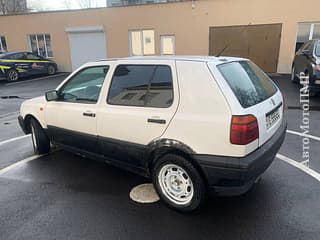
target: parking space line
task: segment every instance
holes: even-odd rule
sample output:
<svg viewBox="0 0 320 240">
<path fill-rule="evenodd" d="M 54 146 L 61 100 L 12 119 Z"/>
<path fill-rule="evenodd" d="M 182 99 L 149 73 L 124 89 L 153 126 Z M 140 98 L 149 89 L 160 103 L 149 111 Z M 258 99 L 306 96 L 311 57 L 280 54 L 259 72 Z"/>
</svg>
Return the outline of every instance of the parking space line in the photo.
<svg viewBox="0 0 320 240">
<path fill-rule="evenodd" d="M 20 112 L 18 111 L 14 112 L 12 112 L 0 115 L 0 118 L 4 118 L 12 115 L 17 114 Z"/>
<path fill-rule="evenodd" d="M 5 84 L 5 86 L 10 86 L 24 83 L 28 83 L 31 82 L 45 79 L 52 78 L 64 75 L 66 75 L 69 73 L 62 73 L 58 74 L 48 76 L 42 77 L 41 77 L 29 80 L 22 81 L 10 83 Z"/>
<path fill-rule="evenodd" d="M 303 133 L 290 130 L 286 130 L 288 131 L 286 132 L 291 134 L 300 136 L 305 137 L 319 141 L 320 141 L 320 137 L 315 136 L 307 134 L 305 134 Z"/>
<path fill-rule="evenodd" d="M 34 155 L 32 156 L 15 163 L 4 168 L 0 170 L 0 175 L 2 175 L 15 168 L 21 165 L 29 162 L 36 159 L 41 157 L 42 156 L 44 155 Z"/>
<path fill-rule="evenodd" d="M 307 174 L 311 176 L 320 182 L 320 174 L 304 165 L 292 159 L 281 154 L 277 154 L 276 157 L 281 160 L 299 169 Z"/>
<path fill-rule="evenodd" d="M 16 141 L 22 139 L 26 138 L 30 136 L 30 134 L 26 135 L 25 135 L 13 138 L 0 142 L 0 146 L 1 146 L 8 143 Z"/>
</svg>

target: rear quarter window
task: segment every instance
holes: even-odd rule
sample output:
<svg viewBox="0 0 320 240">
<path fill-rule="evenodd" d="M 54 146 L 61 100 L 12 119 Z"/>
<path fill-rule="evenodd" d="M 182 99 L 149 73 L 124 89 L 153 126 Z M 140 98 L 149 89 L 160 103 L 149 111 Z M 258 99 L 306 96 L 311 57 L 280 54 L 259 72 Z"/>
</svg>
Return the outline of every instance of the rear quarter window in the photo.
<svg viewBox="0 0 320 240">
<path fill-rule="evenodd" d="M 241 61 L 235 62 L 225 63 L 217 66 L 218 70 L 219 70 L 237 98 L 242 107 L 247 108 L 257 104 L 267 99 L 276 93 L 277 89 L 275 85 L 272 81 L 258 66 L 253 63 L 249 61 Z"/>
</svg>

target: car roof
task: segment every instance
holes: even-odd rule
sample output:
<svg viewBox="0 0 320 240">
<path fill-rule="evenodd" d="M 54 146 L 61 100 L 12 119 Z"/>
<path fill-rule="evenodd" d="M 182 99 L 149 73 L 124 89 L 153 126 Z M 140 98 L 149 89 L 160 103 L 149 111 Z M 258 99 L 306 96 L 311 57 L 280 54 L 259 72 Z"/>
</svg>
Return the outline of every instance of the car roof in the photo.
<svg viewBox="0 0 320 240">
<path fill-rule="evenodd" d="M 118 58 L 102 59 L 91 63 L 103 62 L 114 61 L 124 61 L 128 60 L 147 61 L 167 60 L 184 61 L 207 62 L 209 62 L 215 64 L 219 64 L 227 62 L 248 60 L 244 58 L 232 57 L 220 56 L 222 57 L 206 56 L 178 56 L 174 55 L 172 56 L 146 56 Z"/>
<path fill-rule="evenodd" d="M 1 57 L 10 56 L 15 54 L 24 53 L 29 53 L 25 51 L 19 51 L 21 52 L 16 51 L 18 52 L 2 52 L 1 55 L 0 53 Z"/>
</svg>

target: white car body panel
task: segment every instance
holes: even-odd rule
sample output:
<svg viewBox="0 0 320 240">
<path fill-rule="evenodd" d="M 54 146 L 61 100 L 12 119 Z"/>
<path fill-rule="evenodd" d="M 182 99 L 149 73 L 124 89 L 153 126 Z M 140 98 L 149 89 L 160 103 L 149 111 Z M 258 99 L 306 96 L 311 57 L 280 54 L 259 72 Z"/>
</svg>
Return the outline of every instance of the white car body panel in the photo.
<svg viewBox="0 0 320 240">
<path fill-rule="evenodd" d="M 20 110 L 20 115 L 24 118 L 28 115 L 35 117 L 43 128 L 46 128 L 47 126 L 46 124 L 44 111 L 46 106 L 47 102 L 44 96 L 40 96 L 42 97 L 38 97 L 28 100 L 24 101 L 21 105 Z"/>
<path fill-rule="evenodd" d="M 80 70 L 86 67 L 95 66 L 109 65 L 110 69 L 102 86 L 98 102 L 94 104 L 86 104 L 52 101 L 47 103 L 44 97 L 32 99 L 24 102 L 21 107 L 21 114 L 24 118 L 28 114 L 32 115 L 39 121 L 43 128 L 51 125 L 74 131 L 142 145 L 146 145 L 156 139 L 171 139 L 179 141 L 190 147 L 197 154 L 240 157 L 245 156 L 262 145 L 273 136 L 279 127 L 283 116 L 283 106 L 280 107 L 280 120 L 267 131 L 266 126 L 265 114 L 282 102 L 282 96 L 279 90 L 272 98 L 275 104 L 271 104 L 270 99 L 264 101 L 251 107 L 244 109 L 240 104 L 230 87 L 216 67 L 216 65 L 226 62 L 245 60 L 238 58 L 189 57 L 138 57 L 116 60 L 101 61 L 85 64 L 79 68 L 57 87 L 57 91 L 62 86 Z M 169 108 L 153 108 L 111 105 L 106 102 L 109 87 L 114 70 L 118 64 L 163 64 L 171 66 L 174 89 L 174 102 Z M 246 145 L 235 145 L 230 143 L 230 127 L 232 115 L 245 115 L 251 114 L 257 117 L 259 128 L 259 138 Z M 165 120 L 166 124 L 147 123 L 148 118 L 161 119 Z M 87 118 L 83 116 L 84 112 L 96 113 L 96 118 Z"/>
</svg>

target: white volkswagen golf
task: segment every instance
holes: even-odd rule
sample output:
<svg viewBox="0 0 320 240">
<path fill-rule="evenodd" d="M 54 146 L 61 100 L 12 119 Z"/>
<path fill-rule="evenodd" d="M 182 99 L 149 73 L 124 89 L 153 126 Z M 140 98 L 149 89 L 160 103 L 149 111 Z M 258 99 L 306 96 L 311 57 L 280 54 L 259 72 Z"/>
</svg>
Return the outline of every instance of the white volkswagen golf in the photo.
<svg viewBox="0 0 320 240">
<path fill-rule="evenodd" d="M 101 160 L 151 178 L 161 199 L 172 208 L 182 211 L 192 211 L 199 207 L 204 201 L 209 190 L 218 195 L 238 195 L 246 192 L 271 164 L 285 137 L 286 123 L 283 116 L 283 98 L 278 88 L 261 69 L 249 60 L 237 58 L 217 57 L 143 57 L 137 58 L 112 59 L 88 63 L 79 68 L 60 84 L 55 90 L 47 92 L 44 97 L 40 97 L 23 102 L 20 109 L 19 123 L 26 134 L 31 133 L 35 152 L 39 154 L 44 154 L 50 152 L 50 143 L 56 144 L 66 149 L 97 160 Z"/>
</svg>

